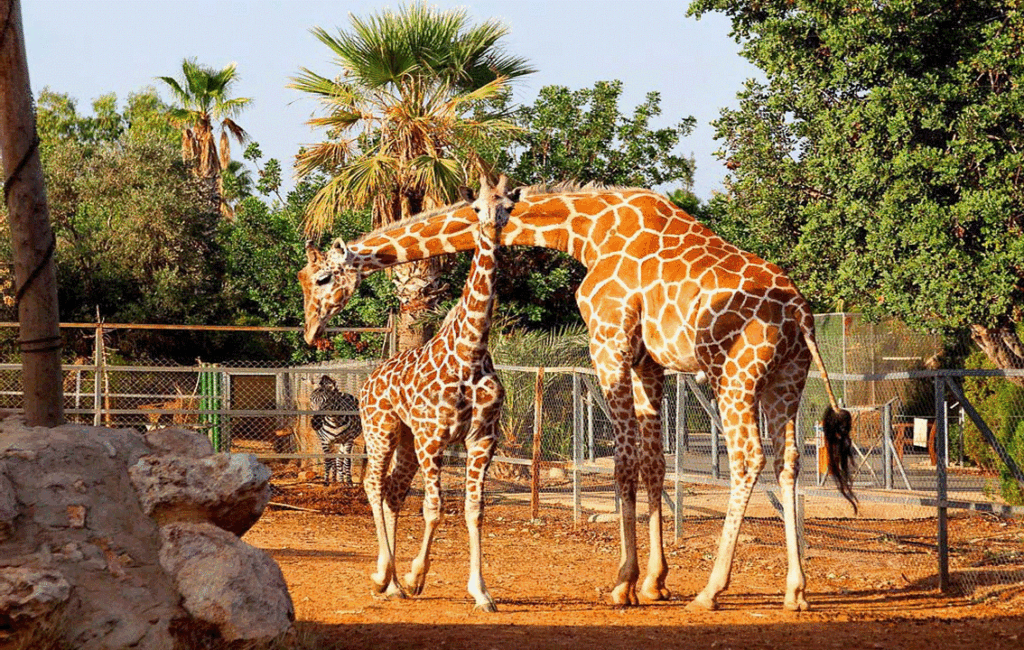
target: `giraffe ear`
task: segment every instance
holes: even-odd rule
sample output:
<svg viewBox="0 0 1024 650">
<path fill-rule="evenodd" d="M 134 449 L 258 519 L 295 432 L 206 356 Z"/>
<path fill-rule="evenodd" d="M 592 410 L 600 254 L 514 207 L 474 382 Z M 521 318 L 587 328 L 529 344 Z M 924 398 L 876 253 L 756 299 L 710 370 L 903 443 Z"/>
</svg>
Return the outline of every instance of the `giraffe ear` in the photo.
<svg viewBox="0 0 1024 650">
<path fill-rule="evenodd" d="M 471 189 L 465 186 L 459 186 L 459 194 L 462 200 L 468 203 L 474 203 L 475 198 Z"/>
<path fill-rule="evenodd" d="M 329 254 L 333 257 L 332 258 L 336 256 L 340 258 L 342 262 L 347 263 L 351 257 L 351 253 L 343 240 L 339 237 L 333 241 Z"/>
<path fill-rule="evenodd" d="M 514 203 L 519 201 L 521 196 L 521 192 L 522 188 L 518 187 L 511 191 L 505 196 Z"/>
<path fill-rule="evenodd" d="M 315 264 L 318 260 L 322 258 L 322 255 L 315 245 L 314 241 L 311 239 L 307 239 L 305 243 L 305 248 L 307 256 L 307 262 L 310 264 Z"/>
</svg>

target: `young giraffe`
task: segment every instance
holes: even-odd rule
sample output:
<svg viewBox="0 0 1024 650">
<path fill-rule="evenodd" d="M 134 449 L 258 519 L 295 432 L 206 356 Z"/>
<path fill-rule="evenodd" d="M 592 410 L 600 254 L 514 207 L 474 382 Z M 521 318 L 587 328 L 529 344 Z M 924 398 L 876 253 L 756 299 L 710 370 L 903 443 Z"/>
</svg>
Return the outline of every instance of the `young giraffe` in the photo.
<svg viewBox="0 0 1024 650">
<path fill-rule="evenodd" d="M 805 578 L 797 546 L 795 515 L 795 483 L 800 469 L 794 423 L 810 363 L 814 362 L 825 381 L 829 402 L 823 422 L 831 471 L 842 494 L 856 507 L 850 484 L 850 415 L 837 404 L 815 343 L 813 314 L 804 298 L 780 268 L 731 245 L 657 193 L 640 189 L 525 191 L 502 234 L 501 244 L 539 246 L 568 252 L 588 268 L 575 296 L 589 331 L 591 356 L 612 416 L 615 439 L 615 479 L 622 506 L 620 528 L 622 557 L 611 601 L 616 604 L 636 604 L 639 569 L 636 549 L 635 498 L 639 480 L 649 493 L 650 556 L 640 594 L 650 600 L 668 599 L 667 568 L 662 546 L 661 493 L 665 473 L 660 414 L 665 368 L 686 372 L 703 372 L 715 390 L 729 455 L 731 481 L 730 498 L 714 568 L 705 587 L 690 604 L 691 608 L 712 609 L 728 584 L 738 533 L 754 485 L 766 462 L 758 432 L 758 405 L 777 453 L 774 465 L 783 502 L 788 564 L 784 608 L 806 611 Z M 340 309 L 365 275 L 400 262 L 471 249 L 475 217 L 473 211 L 457 204 L 374 232 L 348 245 L 337 240 L 325 256 L 307 245 L 308 263 L 300 274 L 305 304 L 305 340 L 311 344 L 320 337 L 327 320 Z"/>
<path fill-rule="evenodd" d="M 459 302 L 435 336 L 424 345 L 393 357 L 372 372 L 360 392 L 360 406 L 369 461 L 364 485 L 374 517 L 379 545 L 377 571 L 371 577 L 376 589 L 396 598 L 404 595 L 395 570 L 396 520 L 418 466 L 422 469 L 425 489 L 423 502 L 424 534 L 421 548 L 403 582 L 414 595 L 421 594 L 430 565 L 431 544 L 441 516 L 441 467 L 444 450 L 453 442 L 464 441 L 467 453 L 466 470 L 465 520 L 469 533 L 470 569 L 467 589 L 480 610 L 492 612 L 497 608 L 483 580 L 480 531 L 483 513 L 483 482 L 498 441 L 498 424 L 504 393 L 487 348 L 494 299 L 493 290 L 498 238 L 518 193 L 506 193 L 507 180 L 503 175 L 494 189 L 482 177 L 479 198 L 470 205 L 478 216 L 476 246 L 471 270 Z M 473 201 L 468 189 L 463 188 L 463 199 Z"/>
</svg>

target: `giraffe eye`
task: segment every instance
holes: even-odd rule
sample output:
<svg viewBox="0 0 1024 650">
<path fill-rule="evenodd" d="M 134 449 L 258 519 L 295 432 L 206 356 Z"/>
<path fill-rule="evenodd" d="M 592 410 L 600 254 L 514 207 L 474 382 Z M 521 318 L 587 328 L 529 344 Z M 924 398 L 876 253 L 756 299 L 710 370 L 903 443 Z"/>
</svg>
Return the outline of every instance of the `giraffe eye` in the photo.
<svg viewBox="0 0 1024 650">
<path fill-rule="evenodd" d="M 331 275 L 327 274 L 319 277 L 316 280 L 316 284 L 322 286 L 328 284 L 331 280 Z"/>
</svg>

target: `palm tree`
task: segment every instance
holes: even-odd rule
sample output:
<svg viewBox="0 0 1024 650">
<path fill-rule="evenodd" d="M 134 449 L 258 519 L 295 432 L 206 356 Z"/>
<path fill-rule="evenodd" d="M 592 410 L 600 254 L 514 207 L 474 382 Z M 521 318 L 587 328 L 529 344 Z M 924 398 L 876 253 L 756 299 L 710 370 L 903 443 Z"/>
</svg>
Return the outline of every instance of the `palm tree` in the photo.
<svg viewBox="0 0 1024 650">
<path fill-rule="evenodd" d="M 473 143 L 516 130 L 504 114 L 486 112 L 485 103 L 506 90 L 510 80 L 533 72 L 524 59 L 504 55 L 497 43 L 509 30 L 496 20 L 470 26 L 464 9 L 443 11 L 414 2 L 396 13 L 388 10 L 365 19 L 351 16 L 351 30 L 332 35 L 317 26 L 311 33 L 330 49 L 341 74 L 331 79 L 303 68 L 290 86 L 320 100 L 326 113 L 309 121 L 310 126 L 327 129 L 328 140 L 310 147 L 298 156 L 297 173 L 302 176 L 325 171 L 331 179 L 310 202 L 306 215 L 306 234 L 317 235 L 329 229 L 338 211 L 372 205 L 375 228 L 451 201 L 459 184 L 491 169 L 473 149 Z M 430 307 L 437 292 L 438 266 L 432 259 L 400 266 L 392 271 L 402 308 L 399 320 L 399 348 L 405 349 L 423 342 L 430 334 L 427 328 L 415 328 L 415 324 Z"/>
<path fill-rule="evenodd" d="M 253 195 L 254 185 L 251 171 L 247 169 L 241 161 L 231 160 L 226 167 L 221 170 L 222 204 L 222 210 L 227 209 L 230 213 L 229 217 L 233 218 L 236 209 L 241 200 Z"/>
<path fill-rule="evenodd" d="M 191 168 L 195 176 L 202 181 L 213 208 L 230 218 L 230 207 L 224 202 L 221 173 L 231 162 L 229 134 L 242 144 L 248 139 L 248 134 L 234 120 L 250 102 L 251 98 L 230 98 L 230 92 L 238 77 L 235 63 L 230 64 L 219 71 L 199 64 L 193 59 L 184 59 L 182 65 L 182 78 L 159 77 L 170 89 L 177 106 L 171 108 L 170 115 L 182 130 L 182 158 Z M 215 129 L 220 126 L 219 149 L 215 136 Z"/>
</svg>

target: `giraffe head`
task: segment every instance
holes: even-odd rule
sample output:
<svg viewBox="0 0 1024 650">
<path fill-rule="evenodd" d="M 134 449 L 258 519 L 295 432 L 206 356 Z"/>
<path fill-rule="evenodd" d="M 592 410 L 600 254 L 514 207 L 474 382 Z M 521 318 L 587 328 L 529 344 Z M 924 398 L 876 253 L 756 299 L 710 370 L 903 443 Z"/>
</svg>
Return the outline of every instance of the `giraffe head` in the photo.
<svg viewBox="0 0 1024 650">
<path fill-rule="evenodd" d="M 491 187 L 487 175 L 481 175 L 479 196 L 474 197 L 472 191 L 466 187 L 461 187 L 459 191 L 461 196 L 477 214 L 481 227 L 488 228 L 492 227 L 499 230 L 507 224 L 510 214 L 519 198 L 520 192 L 519 188 L 509 191 L 507 190 L 508 180 L 504 173 L 500 177 L 496 186 Z"/>
<path fill-rule="evenodd" d="M 305 323 L 304 338 L 309 346 L 322 337 L 328 320 L 343 309 L 363 278 L 361 270 L 350 262 L 351 254 L 340 240 L 336 241 L 332 247 L 331 255 L 326 255 L 317 249 L 312 241 L 306 240 L 307 265 L 297 274 L 303 293 Z"/>
</svg>

